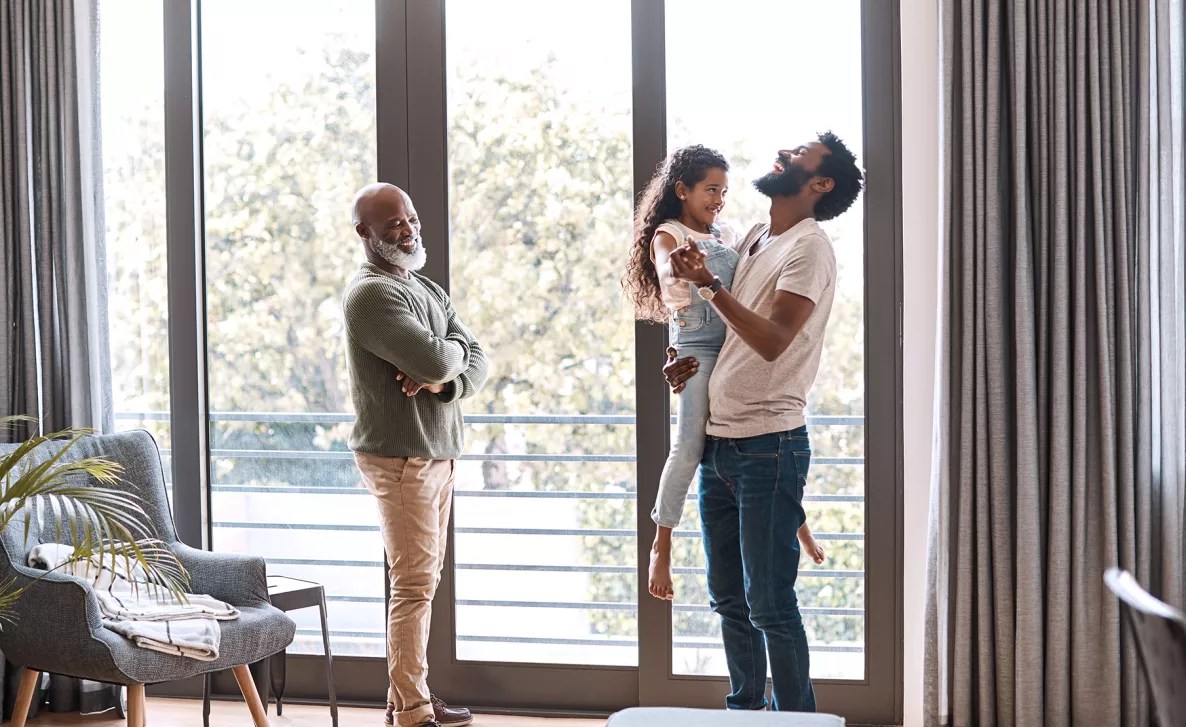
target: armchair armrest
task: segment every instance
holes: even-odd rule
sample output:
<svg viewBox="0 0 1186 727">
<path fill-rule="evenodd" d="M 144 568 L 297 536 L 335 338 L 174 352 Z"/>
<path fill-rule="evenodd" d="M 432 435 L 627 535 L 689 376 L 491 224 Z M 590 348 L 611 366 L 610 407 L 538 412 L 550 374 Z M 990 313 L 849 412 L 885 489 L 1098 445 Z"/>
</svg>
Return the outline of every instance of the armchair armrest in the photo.
<svg viewBox="0 0 1186 727">
<path fill-rule="evenodd" d="M 13 589 L 27 588 L 13 607 L 12 622 L 2 624 L 3 628 L 0 632 L 0 647 L 7 658 L 16 663 L 42 670 L 71 674 L 79 660 L 86 661 L 93 658 L 94 650 L 84 650 L 84 645 L 91 643 L 100 648 L 104 640 L 95 637 L 103 628 L 99 605 L 91 586 L 81 579 L 58 573 L 46 573 L 10 561 L 4 551 L 0 549 L 0 581 L 11 581 Z"/>
<path fill-rule="evenodd" d="M 190 589 L 192 593 L 209 595 L 238 607 L 265 604 L 269 603 L 266 579 L 266 567 L 263 558 L 249 555 L 203 551 L 178 542 L 171 545 L 171 549 L 190 575 Z"/>
</svg>

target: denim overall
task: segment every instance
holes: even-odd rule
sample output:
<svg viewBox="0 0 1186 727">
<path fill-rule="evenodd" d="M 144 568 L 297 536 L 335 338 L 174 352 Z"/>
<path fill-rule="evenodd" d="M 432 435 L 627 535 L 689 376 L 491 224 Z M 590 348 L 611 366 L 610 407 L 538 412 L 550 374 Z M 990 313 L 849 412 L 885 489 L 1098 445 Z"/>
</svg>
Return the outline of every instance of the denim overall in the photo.
<svg viewBox="0 0 1186 727">
<path fill-rule="evenodd" d="M 691 304 L 680 311 L 672 312 L 669 327 L 669 344 L 677 349 L 679 357 L 694 357 L 699 363 L 698 372 L 688 380 L 679 396 L 676 436 L 664 468 L 652 517 L 657 524 L 674 528 L 680 523 L 688 489 L 701 461 L 705 443 L 705 433 L 709 411 L 709 380 L 725 338 L 727 327 L 711 303 L 700 297 L 697 286 L 689 283 Z M 724 288 L 731 288 L 739 257 L 735 250 L 715 240 L 698 240 L 697 245 L 706 256 L 705 266 L 721 281 Z"/>
</svg>

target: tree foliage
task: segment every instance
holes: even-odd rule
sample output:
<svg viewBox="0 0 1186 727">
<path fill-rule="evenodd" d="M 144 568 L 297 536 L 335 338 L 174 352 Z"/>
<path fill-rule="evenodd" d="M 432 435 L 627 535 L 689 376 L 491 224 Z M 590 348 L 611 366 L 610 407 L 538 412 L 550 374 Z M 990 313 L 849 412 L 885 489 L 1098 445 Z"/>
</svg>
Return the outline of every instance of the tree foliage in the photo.
<svg viewBox="0 0 1186 727">
<path fill-rule="evenodd" d="M 462 66 L 449 89 L 456 99 L 448 130 L 450 227 L 423 231 L 430 256 L 449 244 L 453 304 L 491 356 L 492 375 L 487 388 L 467 404 L 467 413 L 631 415 L 635 412 L 634 323 L 617 284 L 630 242 L 633 163 L 630 113 L 597 107 L 575 89 L 560 87 L 545 63 L 526 78 L 508 78 L 476 62 Z M 347 204 L 357 188 L 374 179 L 375 95 L 367 54 L 334 49 L 301 87 L 280 85 L 261 103 L 208 110 L 205 121 L 208 360 L 211 409 L 232 412 L 347 412 L 351 409 L 343 355 L 340 293 L 359 261 L 358 243 L 349 225 Z M 122 192 L 106 201 L 113 238 L 113 359 L 116 385 L 142 395 L 124 399 L 146 409 L 168 408 L 153 392 L 167 392 L 167 360 L 152 351 L 120 346 L 120 336 L 141 341 L 166 332 L 164 277 L 149 274 L 163 267 L 164 246 L 143 243 L 163 239 L 163 220 L 143 203 L 164 193 L 160 119 L 147 115 L 128 126 L 143 137 L 140 155 L 106 164 Z M 633 426 L 580 424 L 490 425 L 470 427 L 470 452 L 634 454 Z M 835 302 L 824 361 L 809 404 L 814 414 L 858 415 L 863 412 L 862 300 L 840 296 Z M 634 468 L 626 462 L 489 462 L 482 466 L 483 488 L 635 493 Z M 348 425 L 236 422 L 216 425 L 211 442 L 215 449 L 345 450 Z M 215 482 L 351 487 L 358 478 L 350 461 L 219 459 Z M 807 578 L 800 582 L 800 603 L 806 606 L 863 607 L 863 578 Z M 581 500 L 577 512 L 585 528 L 634 530 L 637 505 L 633 500 Z M 863 532 L 863 504 L 827 502 L 808 506 L 809 521 L 816 532 Z M 582 558 L 591 565 L 635 565 L 636 551 L 632 536 L 583 536 Z M 864 448 L 861 426 L 832 426 L 812 431 L 816 457 L 860 457 Z M 862 467 L 822 465 L 814 468 L 808 494 L 863 494 Z M 806 621 L 813 642 L 861 642 L 863 619 L 813 616 Z M 596 575 L 589 578 L 590 601 L 632 602 L 640 596 L 634 575 Z M 636 615 L 629 611 L 589 611 L 589 633 L 626 637 L 637 635 Z M 828 569 L 863 569 L 862 543 L 827 541 Z M 710 613 L 677 613 L 676 637 L 720 633 Z M 702 576 L 679 576 L 677 602 L 702 605 L 708 601 Z M 703 567 L 698 538 L 679 538 L 676 547 L 676 567 Z M 758 222 L 766 211 L 751 200 L 730 210 L 730 218 Z M 699 527 L 694 507 L 689 507 L 684 529 Z M 740 146 L 721 150 L 742 165 Z M 859 276 L 862 271 L 841 269 L 840 276 Z M 749 181 L 734 175 L 734 188 Z"/>
</svg>

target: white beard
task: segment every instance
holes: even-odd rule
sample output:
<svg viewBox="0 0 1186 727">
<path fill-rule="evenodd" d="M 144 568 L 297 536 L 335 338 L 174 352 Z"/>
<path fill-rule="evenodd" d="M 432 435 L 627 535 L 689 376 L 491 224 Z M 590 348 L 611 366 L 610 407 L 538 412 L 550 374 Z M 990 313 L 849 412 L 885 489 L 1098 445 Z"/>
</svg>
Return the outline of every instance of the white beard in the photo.
<svg viewBox="0 0 1186 727">
<path fill-rule="evenodd" d="M 372 244 L 376 252 L 389 263 L 406 271 L 413 272 L 421 270 L 426 265 L 426 251 L 419 237 L 417 237 L 415 250 L 411 253 L 405 253 L 400 249 L 398 244 L 392 244 L 376 239 L 372 239 Z"/>
</svg>

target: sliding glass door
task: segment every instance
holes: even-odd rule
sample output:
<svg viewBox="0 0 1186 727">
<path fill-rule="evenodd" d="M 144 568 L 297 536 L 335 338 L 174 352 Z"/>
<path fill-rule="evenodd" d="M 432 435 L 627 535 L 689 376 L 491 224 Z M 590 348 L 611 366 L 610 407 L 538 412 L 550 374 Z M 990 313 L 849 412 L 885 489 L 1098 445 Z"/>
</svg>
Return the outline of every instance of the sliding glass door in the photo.
<svg viewBox="0 0 1186 727">
<path fill-rule="evenodd" d="M 797 592 L 810 646 L 812 672 L 823 709 L 841 711 L 854 720 L 877 719 L 876 701 L 892 710 L 895 623 L 867 608 L 890 609 L 894 603 L 893 492 L 896 482 L 894 463 L 869 458 L 872 452 L 893 451 L 896 432 L 895 340 L 893 190 L 880 183 L 894 174 L 874 153 L 887 137 L 866 132 L 871 112 L 883 126 L 893 117 L 889 94 L 875 92 L 869 83 L 892 82 L 892 50 L 874 29 L 893 20 L 886 3 L 754 0 L 724 6 L 704 0 L 666 0 L 664 11 L 666 134 L 668 149 L 698 142 L 720 150 L 731 163 L 729 201 L 722 215 L 740 234 L 767 218 L 769 202 L 753 188 L 752 181 L 770 170 L 778 151 L 814 140 L 819 132 L 832 130 L 856 151 L 871 180 L 869 190 L 847 214 L 823 224 L 836 250 L 838 283 L 819 374 L 807 403 L 813 457 L 805 498 L 807 521 L 827 556 L 820 566 L 802 557 Z M 665 659 L 654 660 L 664 677 L 651 672 L 642 678 L 653 701 L 720 705 L 726 673 L 718 619 L 709 609 L 694 485 L 675 542 L 675 600 L 666 619 Z M 719 44 L 696 44 L 708 17 Z M 884 545 L 875 553 L 867 546 L 873 541 Z"/>
<path fill-rule="evenodd" d="M 262 555 L 270 573 L 312 580 L 326 586 L 332 650 L 339 656 L 385 656 L 383 555 L 375 507 L 359 481 L 346 441 L 352 418 L 339 312 L 341 290 L 357 265 L 359 247 L 349 219 L 353 192 L 375 177 L 375 115 L 374 4 L 368 0 L 241 2 L 237 0 L 202 0 L 201 17 L 206 309 L 210 434 L 210 524 L 213 549 Z M 299 628 L 291 653 L 321 654 L 322 643 L 316 610 L 294 612 Z"/>
<path fill-rule="evenodd" d="M 580 9 L 544 0 L 517 3 L 515 12 L 485 0 L 453 0 L 445 5 L 450 281 L 455 308 L 491 352 L 493 376 L 482 393 L 467 405 L 470 455 L 459 470 L 455 516 L 455 652 L 457 660 L 636 666 L 637 660 L 636 588 L 633 525 L 636 495 L 633 465 L 633 323 L 618 290 L 620 247 L 631 231 L 631 142 L 630 10 L 628 0 L 612 0 Z"/>
<path fill-rule="evenodd" d="M 734 165 L 727 220 L 742 232 L 768 212 L 749 182 L 769 168 L 776 152 L 831 128 L 857 152 L 870 184 L 854 210 L 827 225 L 838 254 L 839 284 L 821 372 L 808 406 L 815 456 L 807 497 L 808 518 L 828 554 L 824 564 L 801 563 L 799 592 L 809 636 L 820 708 L 859 722 L 893 723 L 901 712 L 899 260 L 896 1 L 739 0 L 727 5 L 691 0 L 606 0 L 591 4 L 533 0 L 192 0 L 163 6 L 164 131 L 154 142 L 152 100 L 111 95 L 104 105 L 135 102 L 142 133 L 110 144 L 109 187 L 135 177 L 135 150 L 163 144 L 164 168 L 144 167 L 138 190 L 162 175 L 167 204 L 167 269 L 156 247 L 155 220 L 127 214 L 110 230 L 118 295 L 148 313 L 112 322 L 121 423 L 158 422 L 173 459 L 178 526 L 189 542 L 265 557 L 269 571 L 325 584 L 340 698 L 378 704 L 384 700 L 386 580 L 375 507 L 360 483 L 345 441 L 353 419 L 343 356 L 340 293 L 362 255 L 348 215 L 353 192 L 375 178 L 402 185 L 415 199 L 429 255 L 425 273 L 450 291 L 455 307 L 491 356 L 492 376 L 485 390 L 466 404 L 467 451 L 459 464 L 448 560 L 434 609 L 429 654 L 433 690 L 452 702 L 493 709 L 604 712 L 638 704 L 720 707 L 727 689 L 717 620 L 708 609 L 693 488 L 676 542 L 676 602 L 646 596 L 647 557 L 655 526 L 649 518 L 677 407 L 662 379 L 666 331 L 635 322 L 619 283 L 632 238 L 635 195 L 672 148 L 698 142 L 719 148 Z M 286 695 L 322 700 L 325 688 L 315 613 L 298 613 Z M 145 332 L 154 325 L 169 328 L 167 367 Z M 167 280 L 168 307 L 146 295 Z"/>
<path fill-rule="evenodd" d="M 630 4 L 625 0 L 578 6 L 539 0 L 504 4 L 475 0 L 451 0 L 444 7 L 448 231 L 448 280 L 456 309 L 491 354 L 492 379 L 466 409 L 469 452 L 459 467 L 454 516 L 452 604 L 440 604 L 452 617 L 448 641 L 434 646 L 434 677 L 459 700 L 470 698 L 501 706 L 544 701 L 562 685 L 588 680 L 594 685 L 585 695 L 572 694 L 572 706 L 598 709 L 632 694 L 638 661 L 636 604 L 633 320 L 619 293 L 619 251 L 632 230 Z M 486 692 L 480 685 L 518 674 L 514 687 Z"/>
</svg>

